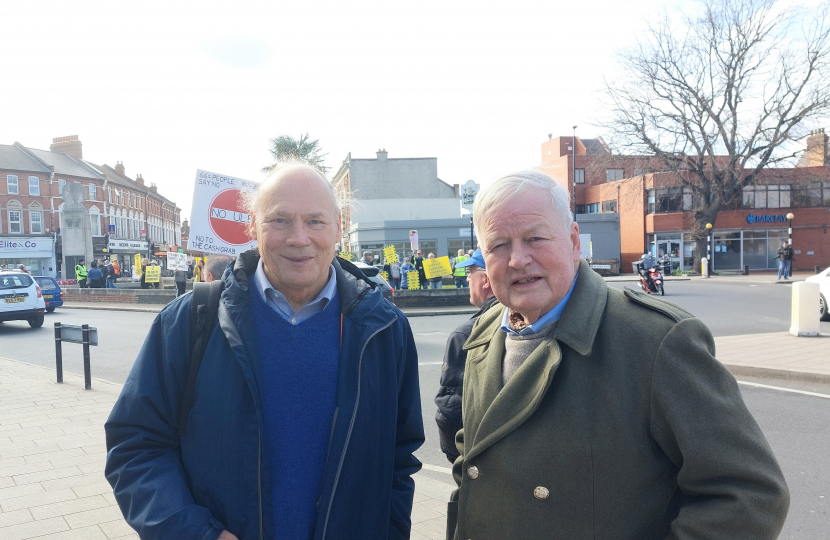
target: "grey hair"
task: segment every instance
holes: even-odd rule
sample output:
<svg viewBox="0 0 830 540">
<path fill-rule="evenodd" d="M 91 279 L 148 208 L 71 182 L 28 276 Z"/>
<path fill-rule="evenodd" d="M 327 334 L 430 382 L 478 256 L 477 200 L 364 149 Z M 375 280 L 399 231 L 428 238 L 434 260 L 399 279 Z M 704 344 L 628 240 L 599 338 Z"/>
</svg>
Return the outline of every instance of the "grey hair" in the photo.
<svg viewBox="0 0 830 540">
<path fill-rule="evenodd" d="M 567 190 L 555 182 L 552 178 L 537 170 L 523 170 L 503 176 L 498 178 L 482 189 L 475 199 L 473 207 L 473 218 L 477 238 L 482 239 L 480 227 L 488 213 L 506 203 L 513 197 L 530 189 L 544 189 L 550 193 L 551 201 L 554 211 L 561 221 L 565 231 L 569 231 L 574 218 L 571 212 L 570 196 Z"/>
<path fill-rule="evenodd" d="M 331 195 L 332 201 L 335 207 L 335 213 L 340 214 L 345 207 L 351 204 L 351 196 L 349 193 L 345 199 L 338 199 L 331 182 L 324 171 L 315 166 L 297 161 L 291 161 L 281 164 L 270 172 L 256 190 L 252 192 L 242 191 L 240 196 L 241 198 L 241 208 L 249 214 L 256 213 L 260 206 L 262 195 L 268 189 L 262 189 L 273 183 L 280 172 L 289 167 L 301 166 L 316 173 L 324 181 Z"/>
<path fill-rule="evenodd" d="M 219 254 L 212 254 L 207 257 L 207 261 L 204 267 L 204 271 L 211 274 L 216 280 L 220 279 L 225 269 L 230 262 L 234 260 L 233 257 Z M 206 280 L 203 275 L 203 280 Z"/>
</svg>

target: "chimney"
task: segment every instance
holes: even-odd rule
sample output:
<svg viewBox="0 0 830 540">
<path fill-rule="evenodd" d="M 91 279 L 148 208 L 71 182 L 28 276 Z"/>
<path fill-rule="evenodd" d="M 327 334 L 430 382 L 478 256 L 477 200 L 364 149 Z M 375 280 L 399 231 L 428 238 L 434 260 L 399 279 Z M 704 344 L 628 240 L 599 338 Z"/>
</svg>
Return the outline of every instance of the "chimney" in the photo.
<svg viewBox="0 0 830 540">
<path fill-rule="evenodd" d="M 114 169 L 117 173 L 123 176 L 125 175 L 125 168 L 122 162 L 118 161 Z"/>
<path fill-rule="evenodd" d="M 77 135 L 70 135 L 72 136 L 54 137 L 49 151 L 57 153 L 64 153 L 76 159 L 82 159 L 82 144 Z"/>
<path fill-rule="evenodd" d="M 825 133 L 824 127 L 816 130 L 811 131 L 810 135 L 807 139 L 806 147 L 804 155 L 806 163 L 802 166 L 812 167 L 817 166 L 824 166 L 827 158 L 827 147 L 828 137 Z"/>
<path fill-rule="evenodd" d="M 383 149 L 377 151 L 377 159 L 380 160 L 386 160 L 388 155 L 387 150 Z"/>
<path fill-rule="evenodd" d="M 144 180 L 141 174 L 138 174 L 135 180 L 138 185 L 143 186 L 145 185 Z M 122 168 L 123 170 L 123 165 Z"/>
<path fill-rule="evenodd" d="M 153 193 L 157 194 L 158 193 L 156 184 L 152 183 L 149 188 L 149 190 Z M 142 178 L 142 182 L 143 184 L 143 180 Z"/>
</svg>

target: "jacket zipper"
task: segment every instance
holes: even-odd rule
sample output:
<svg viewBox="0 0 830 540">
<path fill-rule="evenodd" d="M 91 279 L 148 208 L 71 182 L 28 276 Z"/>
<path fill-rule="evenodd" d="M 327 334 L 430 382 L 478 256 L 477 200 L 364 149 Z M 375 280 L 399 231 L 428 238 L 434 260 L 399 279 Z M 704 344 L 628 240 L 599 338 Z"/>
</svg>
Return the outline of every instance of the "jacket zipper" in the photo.
<svg viewBox="0 0 830 540">
<path fill-rule="evenodd" d="M 356 399 L 351 419 L 344 446 L 338 466 L 326 514 L 321 540 L 325 539 L 327 531 L 327 527 L 334 498 L 340 475 L 354 425 L 359 404 L 361 388 L 361 381 L 362 361 L 365 350 L 369 343 L 377 334 L 390 327 L 399 318 L 396 316 L 384 326 L 378 329 L 373 333 L 369 337 L 364 344 L 360 354 L 358 368 L 358 379 Z"/>
</svg>

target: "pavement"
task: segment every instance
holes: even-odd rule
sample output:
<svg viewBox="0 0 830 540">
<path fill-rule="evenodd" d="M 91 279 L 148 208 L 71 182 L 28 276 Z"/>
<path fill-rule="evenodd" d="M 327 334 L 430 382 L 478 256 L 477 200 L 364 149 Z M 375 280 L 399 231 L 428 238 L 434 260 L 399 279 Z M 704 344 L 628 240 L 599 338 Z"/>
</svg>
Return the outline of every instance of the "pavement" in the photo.
<svg viewBox="0 0 830 540">
<path fill-rule="evenodd" d="M 60 540 L 135 539 L 139 538 L 124 521 L 103 473 L 106 452 L 103 425 L 121 389 L 121 385 L 98 379 L 92 380 L 92 390 L 85 392 L 83 377 L 64 372 L 64 384 L 56 384 L 54 370 L 0 357 L 0 537 L 4 540 Z M 783 332 L 715 338 L 718 358 L 735 374 L 830 383 L 830 336 L 799 338 Z M 415 477 L 416 488 L 412 516 L 412 540 L 444 539 L 446 502 L 454 486 L 448 463 L 442 467 L 427 464 Z M 97 304 L 94 309 L 113 309 Z"/>
</svg>

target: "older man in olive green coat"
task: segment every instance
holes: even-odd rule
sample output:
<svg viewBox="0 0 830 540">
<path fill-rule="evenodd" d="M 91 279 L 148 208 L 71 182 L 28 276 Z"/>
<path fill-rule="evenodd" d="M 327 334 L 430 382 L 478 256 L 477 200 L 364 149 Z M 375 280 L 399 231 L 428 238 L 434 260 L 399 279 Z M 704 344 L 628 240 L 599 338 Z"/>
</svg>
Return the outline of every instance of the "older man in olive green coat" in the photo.
<svg viewBox="0 0 830 540">
<path fill-rule="evenodd" d="M 483 540 L 488 539 L 776 539 L 788 511 L 789 495 L 781 471 L 761 431 L 744 404 L 733 376 L 714 358 L 714 342 L 706 326 L 679 307 L 632 291 L 614 291 L 581 260 L 578 227 L 570 219 L 567 193 L 539 173 L 526 171 L 497 180 L 477 199 L 474 214 L 491 284 L 500 303 L 481 316 L 464 347 L 469 352 L 464 382 L 463 429 L 457 436 L 460 456 L 453 467 L 458 486 L 448 506 L 448 538 Z"/>
</svg>

